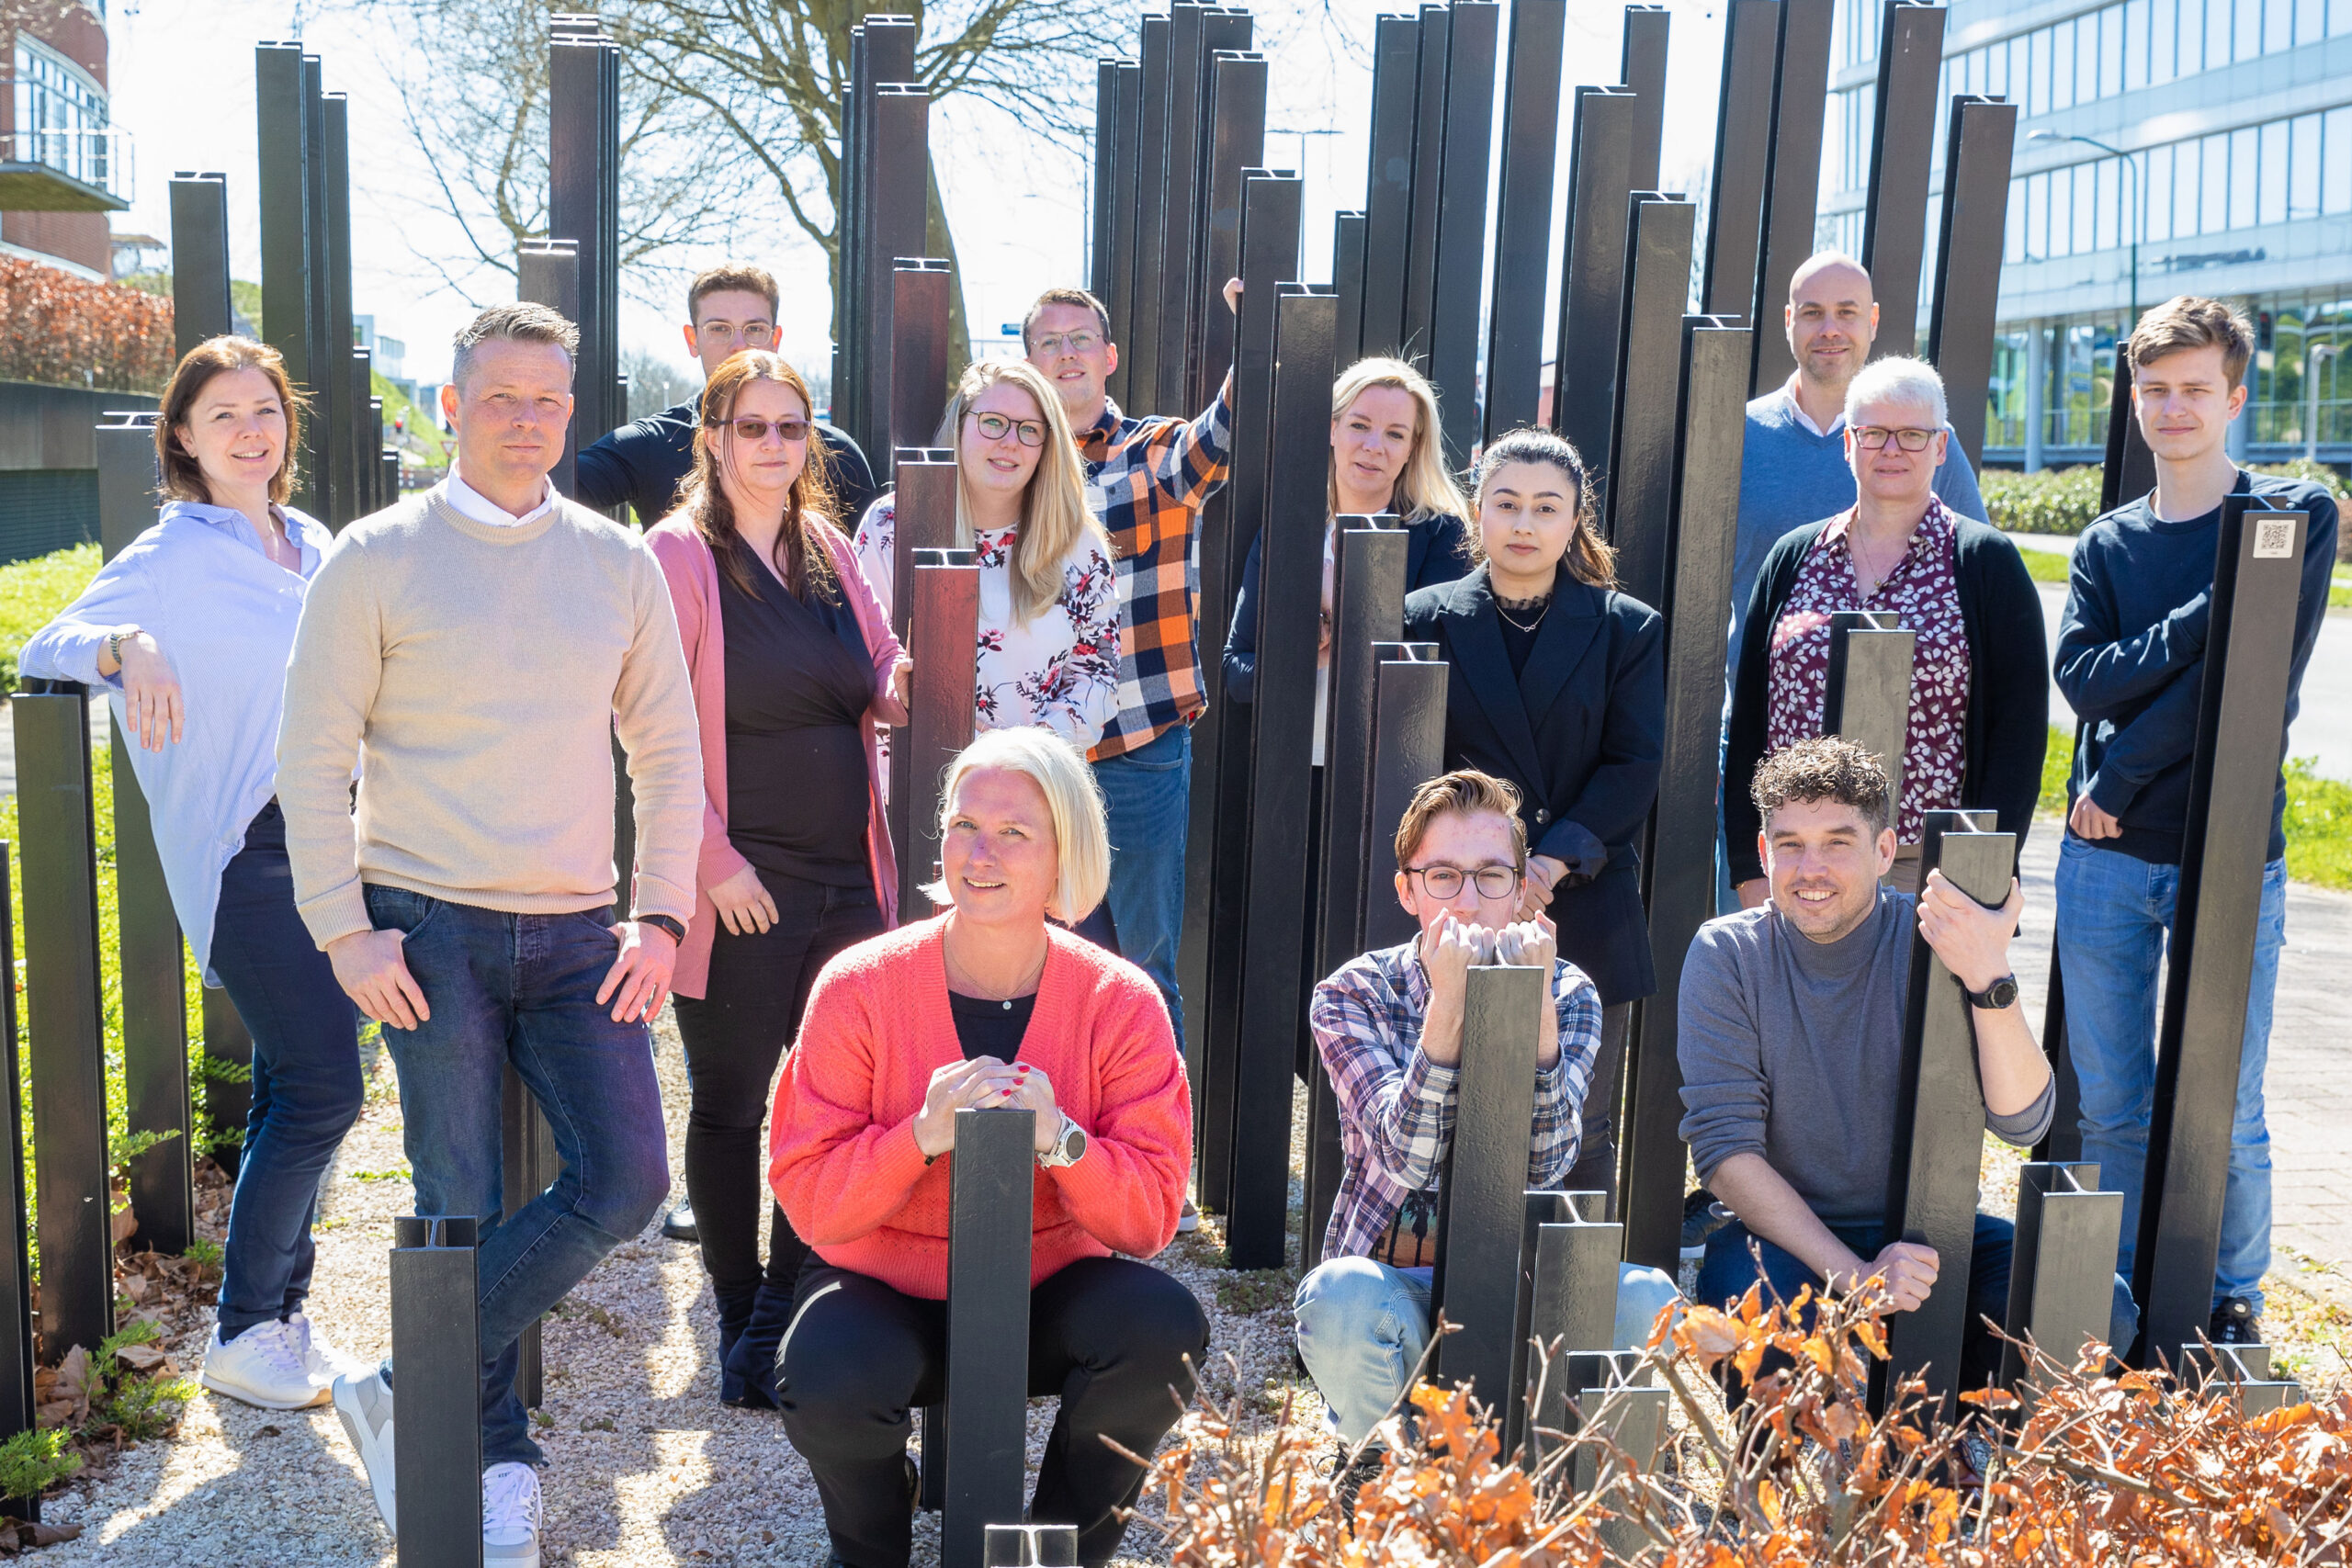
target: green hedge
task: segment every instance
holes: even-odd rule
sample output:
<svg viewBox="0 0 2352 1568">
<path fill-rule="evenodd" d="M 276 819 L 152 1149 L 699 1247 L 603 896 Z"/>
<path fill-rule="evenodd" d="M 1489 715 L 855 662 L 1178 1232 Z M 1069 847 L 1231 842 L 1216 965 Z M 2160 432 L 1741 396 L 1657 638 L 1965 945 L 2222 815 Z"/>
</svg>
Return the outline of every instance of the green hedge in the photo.
<svg viewBox="0 0 2352 1568">
<path fill-rule="evenodd" d="M 2005 530 L 2029 534 L 2077 535 L 2099 515 L 2103 468 L 2099 464 L 2027 472 L 1988 468 L 1977 476 L 1990 523 Z M 2256 466 L 2254 472 L 2311 480 L 2325 486 L 2342 508 L 2352 500 L 2352 491 L 2342 476 L 2326 465 L 2299 459 L 2285 464 Z M 2339 529 L 2338 559 L 2352 560 L 2352 536 Z"/>
</svg>

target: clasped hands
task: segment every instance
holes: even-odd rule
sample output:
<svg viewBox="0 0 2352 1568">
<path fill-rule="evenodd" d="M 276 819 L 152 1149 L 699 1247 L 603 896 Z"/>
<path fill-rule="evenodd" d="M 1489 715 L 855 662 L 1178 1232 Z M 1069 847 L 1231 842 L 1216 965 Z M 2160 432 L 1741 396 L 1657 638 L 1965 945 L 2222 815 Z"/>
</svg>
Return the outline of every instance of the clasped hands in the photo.
<svg viewBox="0 0 2352 1568">
<path fill-rule="evenodd" d="M 1029 1109 L 1035 1112 L 1035 1149 L 1039 1156 L 1050 1153 L 1058 1142 L 1062 1119 L 1050 1078 L 1043 1070 L 1023 1063 L 1010 1064 L 985 1055 L 970 1060 L 955 1062 L 935 1070 L 930 1079 L 922 1109 L 914 1117 L 910 1127 L 917 1146 L 928 1162 L 952 1151 L 956 1136 L 956 1112 L 961 1109 Z"/>
</svg>

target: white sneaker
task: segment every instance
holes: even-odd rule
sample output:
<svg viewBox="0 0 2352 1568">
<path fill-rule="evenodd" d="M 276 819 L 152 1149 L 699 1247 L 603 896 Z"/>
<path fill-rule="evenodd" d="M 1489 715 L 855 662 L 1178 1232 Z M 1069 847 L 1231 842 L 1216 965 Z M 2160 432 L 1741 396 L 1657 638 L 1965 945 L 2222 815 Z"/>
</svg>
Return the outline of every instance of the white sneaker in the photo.
<svg viewBox="0 0 2352 1568">
<path fill-rule="evenodd" d="M 320 1404 L 329 1396 L 326 1383 L 313 1380 L 306 1366 L 300 1336 L 287 1322 L 269 1321 L 250 1327 L 224 1345 L 217 1325 L 207 1348 L 199 1381 L 205 1387 L 253 1405 L 270 1410 L 294 1410 Z"/>
<path fill-rule="evenodd" d="M 379 1511 L 387 1529 L 397 1534 L 393 1431 L 393 1395 L 378 1369 L 360 1376 L 341 1376 L 334 1382 L 332 1394 L 335 1411 L 368 1474 Z"/>
<path fill-rule="evenodd" d="M 542 1493 L 535 1469 L 526 1463 L 508 1461 L 489 1466 L 482 1474 L 483 1568 L 539 1568 L 538 1540 L 543 1517 Z"/>
<path fill-rule="evenodd" d="M 297 1311 L 286 1320 L 298 1336 L 302 1346 L 306 1369 L 322 1393 L 331 1390 L 335 1379 L 345 1376 L 365 1377 L 375 1370 L 374 1365 L 344 1352 L 305 1314 Z"/>
<path fill-rule="evenodd" d="M 1188 1197 L 1183 1201 L 1176 1229 L 1179 1234 L 1193 1234 L 1198 1231 L 1200 1224 L 1200 1213 L 1193 1201 Z"/>
</svg>

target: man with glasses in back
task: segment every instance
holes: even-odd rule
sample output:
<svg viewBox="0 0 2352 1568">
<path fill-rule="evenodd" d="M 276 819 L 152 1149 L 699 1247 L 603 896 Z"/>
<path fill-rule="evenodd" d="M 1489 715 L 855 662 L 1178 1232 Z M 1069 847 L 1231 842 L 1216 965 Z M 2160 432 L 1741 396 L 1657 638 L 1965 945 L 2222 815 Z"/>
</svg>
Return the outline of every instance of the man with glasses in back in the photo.
<svg viewBox="0 0 2352 1568">
<path fill-rule="evenodd" d="M 1319 1264 L 1299 1285 L 1294 1301 L 1299 1354 L 1324 1397 L 1342 1454 L 1363 1443 L 1405 1391 L 1430 1339 L 1431 1277 L 1439 1245 L 1439 1185 L 1455 1122 L 1468 968 L 1491 964 L 1541 966 L 1551 972 L 1540 1042 L 1528 1066 L 1536 1085 L 1526 1186 L 1557 1187 L 1577 1163 L 1584 1099 L 1599 1043 L 1602 1007 L 1590 978 L 1557 955 L 1555 930 L 1547 918 L 1515 923 L 1525 878 L 1527 850 L 1517 790 L 1508 782 L 1465 768 L 1423 783 L 1409 802 L 1396 833 L 1396 896 L 1421 928 L 1416 940 L 1354 958 L 1315 988 L 1310 1026 L 1340 1103 L 1344 1168 Z M 1678 1299 L 1674 1282 L 1663 1270 L 1621 1264 L 1613 1344 L 1627 1348 L 1644 1342 L 1657 1313 Z M 1374 1466 L 1370 1456 L 1341 1480 L 1348 1497 Z"/>
<path fill-rule="evenodd" d="M 627 501 L 643 526 L 650 526 L 669 513 L 693 461 L 693 443 L 700 423 L 696 397 L 615 430 L 576 456 L 575 500 L 603 509 Z M 682 330 L 688 351 L 700 361 L 707 378 L 730 356 L 742 350 L 772 350 L 776 346 L 779 292 L 773 276 L 760 267 L 730 263 L 700 273 L 688 288 L 689 319 Z M 812 422 L 823 447 L 825 477 L 838 506 L 837 525 L 853 534 L 864 511 L 878 492 L 865 454 L 846 433 L 823 421 Z"/>
</svg>

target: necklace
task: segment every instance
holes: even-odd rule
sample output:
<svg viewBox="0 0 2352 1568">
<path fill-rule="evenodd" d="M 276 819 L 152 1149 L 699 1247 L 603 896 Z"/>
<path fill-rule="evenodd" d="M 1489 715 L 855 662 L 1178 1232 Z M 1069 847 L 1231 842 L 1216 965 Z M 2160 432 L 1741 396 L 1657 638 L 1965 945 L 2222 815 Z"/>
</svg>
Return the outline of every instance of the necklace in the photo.
<svg viewBox="0 0 2352 1568">
<path fill-rule="evenodd" d="M 1510 600 L 1497 596 L 1494 601 L 1498 614 L 1507 623 L 1523 633 L 1532 632 L 1539 626 L 1554 597 L 1549 592 L 1521 600 Z M 1534 613 L 1527 622 L 1521 622 L 1510 613 L 1514 609 L 1525 612 L 1532 609 Z"/>
<path fill-rule="evenodd" d="M 999 995 L 977 982 L 956 958 L 946 941 L 943 937 L 942 954 L 952 987 L 961 993 L 1001 1003 L 1003 1010 L 1010 1012 L 1017 999 L 1035 993 L 1051 949 L 1049 941 L 1034 964 L 1008 994 Z"/>
</svg>

